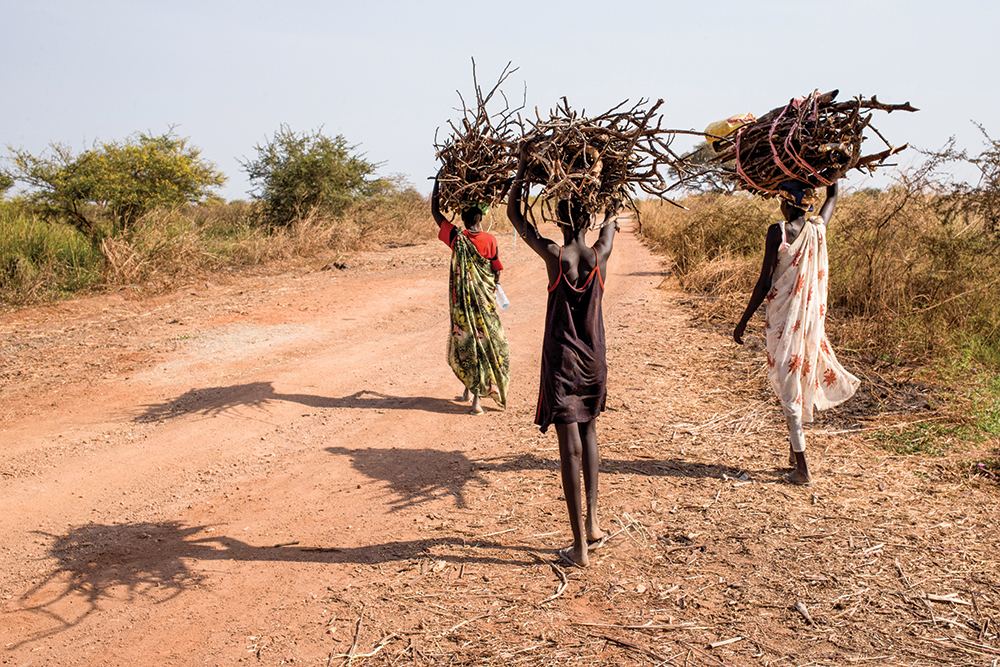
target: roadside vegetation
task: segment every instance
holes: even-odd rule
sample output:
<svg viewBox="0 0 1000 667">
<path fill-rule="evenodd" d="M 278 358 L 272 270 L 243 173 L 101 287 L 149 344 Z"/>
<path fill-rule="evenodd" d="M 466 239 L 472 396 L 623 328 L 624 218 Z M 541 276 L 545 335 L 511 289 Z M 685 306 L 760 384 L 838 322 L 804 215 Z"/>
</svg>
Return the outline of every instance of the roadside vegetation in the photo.
<svg viewBox="0 0 1000 667">
<path fill-rule="evenodd" d="M 144 293 L 159 292 L 205 273 L 319 259 L 335 261 L 350 252 L 425 239 L 433 236 L 423 197 L 402 178 L 375 178 L 376 165 L 368 161 L 341 136 L 327 137 L 319 130 L 299 134 L 283 125 L 269 142 L 256 146 L 256 157 L 243 162 L 254 188 L 250 201 L 223 202 L 214 192 L 226 179 L 188 140 L 170 132 L 157 136 L 138 133 L 122 141 L 98 142 L 80 154 L 56 143 L 40 156 L 10 147 L 0 175 L 0 308 L 15 308 L 63 298 L 86 291 L 128 285 Z"/>
</svg>

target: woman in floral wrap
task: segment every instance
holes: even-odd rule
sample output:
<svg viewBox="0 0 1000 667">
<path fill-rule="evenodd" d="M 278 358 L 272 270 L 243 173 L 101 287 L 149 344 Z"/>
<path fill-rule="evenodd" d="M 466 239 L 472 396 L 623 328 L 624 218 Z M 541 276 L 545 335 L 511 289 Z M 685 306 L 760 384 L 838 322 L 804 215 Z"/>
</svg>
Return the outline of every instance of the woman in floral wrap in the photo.
<svg viewBox="0 0 1000 667">
<path fill-rule="evenodd" d="M 449 285 L 449 304 L 451 328 L 447 350 L 448 363 L 465 386 L 462 401 L 472 396 L 472 414 L 482 414 L 481 397 L 490 397 L 502 408 L 506 407 L 509 378 L 509 348 L 499 316 L 495 293 L 503 266 L 498 256 L 498 245 L 494 236 L 480 229 L 480 224 L 487 207 L 479 204 L 469 204 L 462 209 L 461 216 L 465 229 L 461 231 L 445 218 L 440 210 L 438 182 L 436 180 L 431 199 L 431 212 L 439 228 L 439 239 L 452 248 L 452 255 Z"/>
<path fill-rule="evenodd" d="M 756 310 L 766 300 L 765 330 L 768 379 L 781 404 L 789 428 L 790 450 L 789 464 L 795 469 L 784 478 L 791 483 L 805 485 L 812 481 L 804 453 L 805 446 L 802 423 L 813 421 L 813 410 L 833 407 L 850 398 L 859 385 L 858 379 L 844 369 L 836 359 L 825 333 L 825 321 L 829 272 L 826 241 L 826 231 L 836 203 L 838 192 L 836 182 L 827 188 L 827 196 L 818 216 L 810 215 L 817 200 L 815 190 L 800 182 L 790 181 L 780 186 L 781 210 L 784 220 L 768 228 L 762 270 L 748 305 L 734 332 L 734 340 L 741 345 L 747 324 Z"/>
</svg>

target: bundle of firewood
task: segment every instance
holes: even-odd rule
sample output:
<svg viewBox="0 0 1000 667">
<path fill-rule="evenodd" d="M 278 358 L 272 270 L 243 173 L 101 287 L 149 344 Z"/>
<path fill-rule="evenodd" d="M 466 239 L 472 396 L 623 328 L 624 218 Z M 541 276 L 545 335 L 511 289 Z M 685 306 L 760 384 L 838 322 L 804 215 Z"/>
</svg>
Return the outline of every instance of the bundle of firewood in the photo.
<svg viewBox="0 0 1000 667">
<path fill-rule="evenodd" d="M 674 132 L 660 128 L 661 117 L 653 118 L 662 100 L 648 108 L 646 100 L 624 111 L 625 102 L 599 116 L 581 117 L 571 109 L 564 98 L 546 121 L 538 117 L 524 134 L 528 162 L 524 178 L 525 187 L 542 184 L 542 190 L 534 201 L 550 211 L 553 202 L 571 199 L 588 213 L 601 215 L 593 225 L 598 226 L 624 205 L 631 205 L 636 187 L 646 193 L 661 196 L 678 184 L 668 185 L 657 167 L 668 164 L 683 173 L 682 159 L 669 148 Z M 528 207 L 529 218 L 534 222 L 533 206 Z M 543 213 L 543 217 L 553 220 L 557 217 Z"/>
<path fill-rule="evenodd" d="M 504 80 L 517 70 L 510 70 L 508 64 L 493 89 L 485 96 L 476 81 L 475 64 L 473 60 L 473 76 L 476 99 L 475 106 L 470 110 L 459 92 L 462 103 L 462 117 L 458 124 L 448 121 L 452 132 L 440 145 L 435 137 L 436 157 L 443 163 L 438 174 L 440 205 L 443 210 L 458 212 L 470 205 L 481 204 L 496 205 L 506 196 L 517 167 L 516 143 L 520 132 L 520 125 L 516 115 L 520 108 L 511 110 L 506 98 L 499 89 Z M 498 92 L 506 104 L 503 110 L 493 114 L 487 112 L 487 106 Z"/>
<path fill-rule="evenodd" d="M 892 146 L 871 123 L 871 110 L 896 111 L 918 111 L 909 104 L 886 104 L 879 102 L 875 96 L 869 99 L 859 97 L 840 103 L 834 101 L 838 90 L 822 94 L 817 91 L 804 98 L 794 100 L 739 128 L 716 144 L 718 152 L 713 162 L 722 166 L 724 175 L 739 183 L 739 188 L 767 198 L 775 195 L 781 183 L 791 180 L 801 181 L 813 187 L 822 187 L 833 183 L 851 169 L 871 172 L 889 157 L 905 149 L 908 145 Z M 861 155 L 866 130 L 871 130 L 885 145 L 887 149 L 868 155 Z"/>
</svg>

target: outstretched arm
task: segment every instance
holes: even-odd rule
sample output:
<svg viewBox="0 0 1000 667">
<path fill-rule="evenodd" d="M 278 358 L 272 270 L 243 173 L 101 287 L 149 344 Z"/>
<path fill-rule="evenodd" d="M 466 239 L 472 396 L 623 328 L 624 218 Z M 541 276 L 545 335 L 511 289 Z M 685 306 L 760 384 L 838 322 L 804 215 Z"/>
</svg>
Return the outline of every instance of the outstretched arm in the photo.
<svg viewBox="0 0 1000 667">
<path fill-rule="evenodd" d="M 552 254 L 551 247 L 556 247 L 553 242 L 539 235 L 536 228 L 528 223 L 522 212 L 523 181 L 528 162 L 527 143 L 521 142 L 518 167 L 508 197 L 507 214 L 509 219 L 517 232 L 533 250 L 544 258 Z"/>
<path fill-rule="evenodd" d="M 828 226 L 833 214 L 836 204 L 838 196 L 838 182 L 835 182 L 826 188 L 826 199 L 820 210 L 820 216 L 823 220 L 824 224 Z"/>
<path fill-rule="evenodd" d="M 748 323 L 751 318 L 763 302 L 771 286 L 773 272 L 777 262 L 777 252 L 781 242 L 781 234 L 779 225 L 772 225 L 768 230 L 765 245 L 765 251 L 760 275 L 752 293 L 749 303 L 734 331 L 733 338 L 738 344 L 743 345 L 743 336 Z"/>
<path fill-rule="evenodd" d="M 442 223 L 446 221 L 446 220 L 440 209 L 439 198 L 439 183 L 438 178 L 436 175 L 433 190 L 431 196 L 431 212 L 436 224 L 440 227 Z"/>
</svg>

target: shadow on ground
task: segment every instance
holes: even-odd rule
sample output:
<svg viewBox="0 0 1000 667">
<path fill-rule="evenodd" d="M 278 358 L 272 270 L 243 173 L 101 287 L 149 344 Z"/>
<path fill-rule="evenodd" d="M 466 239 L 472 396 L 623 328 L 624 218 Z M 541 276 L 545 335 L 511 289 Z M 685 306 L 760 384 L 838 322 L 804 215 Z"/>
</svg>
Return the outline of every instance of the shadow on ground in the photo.
<svg viewBox="0 0 1000 667">
<path fill-rule="evenodd" d="M 255 545 L 222 535 L 211 534 L 216 529 L 209 526 L 185 526 L 175 520 L 156 523 L 113 524 L 87 524 L 70 529 L 66 535 L 52 535 L 36 531 L 39 537 L 50 539 L 49 555 L 58 561 L 54 570 L 20 597 L 21 606 L 15 613 L 26 613 L 37 617 L 31 625 L 37 629 L 26 637 L 5 647 L 13 649 L 72 628 L 108 602 L 125 603 L 144 598 L 163 603 L 203 584 L 205 578 L 196 564 L 212 561 L 372 564 L 429 558 L 456 564 L 494 564 L 508 566 L 538 565 L 530 547 L 486 541 L 469 542 L 457 536 L 392 542 L 351 547 L 323 544 Z"/>
<path fill-rule="evenodd" d="M 261 408 L 274 402 L 291 402 L 318 409 L 343 408 L 373 410 L 415 410 L 445 414 L 462 414 L 468 412 L 468 407 L 447 399 L 435 397 L 413 397 L 393 396 L 371 391 L 361 391 L 341 398 L 302 394 L 276 392 L 271 382 L 255 382 L 239 385 L 189 390 L 182 395 L 164 402 L 145 406 L 143 412 L 134 418 L 133 422 L 146 423 L 176 418 L 188 415 L 215 416 L 240 407 L 252 407 Z"/>
<path fill-rule="evenodd" d="M 353 468 L 370 479 L 384 483 L 397 498 L 389 502 L 393 512 L 447 496 L 453 496 L 457 507 L 468 508 L 464 490 L 471 482 L 485 487 L 492 482 L 483 473 L 507 473 L 532 470 L 549 472 L 559 476 L 559 460 L 527 453 L 483 459 L 470 459 L 460 450 L 445 451 L 431 449 L 359 448 L 329 447 L 325 450 L 333 455 L 346 457 Z M 754 479 L 776 481 L 782 473 L 774 470 L 747 471 L 724 465 L 712 465 L 666 459 L 637 459 L 633 460 L 601 459 L 600 475 L 635 475 L 700 479 L 736 480 L 745 472 Z"/>
</svg>

